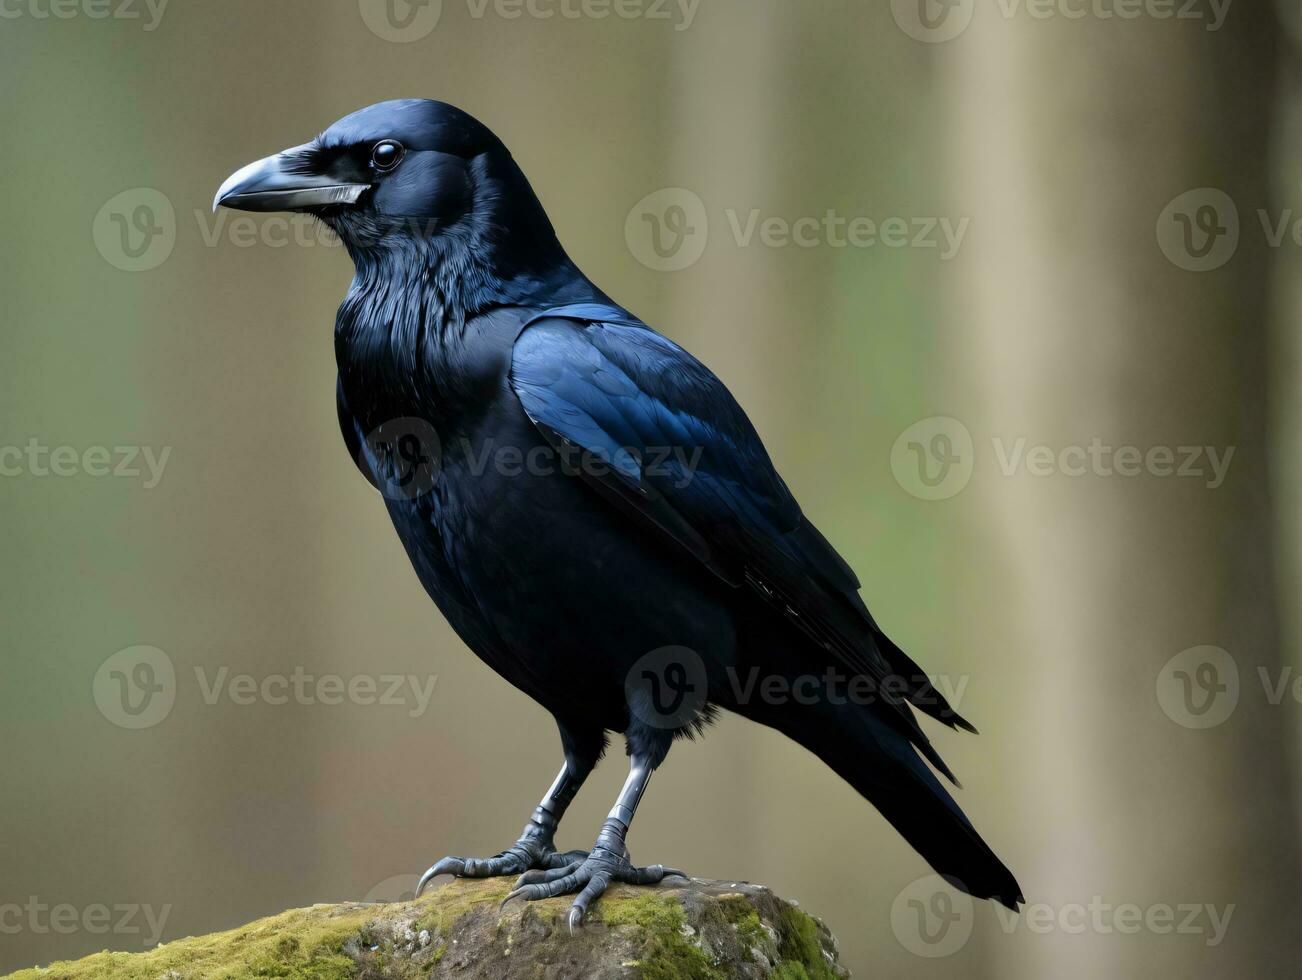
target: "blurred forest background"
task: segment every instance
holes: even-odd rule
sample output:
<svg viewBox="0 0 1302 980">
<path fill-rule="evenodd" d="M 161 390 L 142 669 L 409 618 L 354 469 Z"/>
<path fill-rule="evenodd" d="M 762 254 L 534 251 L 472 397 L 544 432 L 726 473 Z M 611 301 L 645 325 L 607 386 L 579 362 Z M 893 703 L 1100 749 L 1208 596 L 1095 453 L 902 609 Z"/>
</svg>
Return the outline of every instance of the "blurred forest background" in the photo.
<svg viewBox="0 0 1302 980">
<path fill-rule="evenodd" d="M 513 839 L 558 763 L 553 721 L 466 652 L 419 588 L 381 506 L 348 459 L 336 428 L 331 323 L 351 273 L 348 257 L 302 224 L 209 211 L 215 187 L 240 164 L 309 138 L 345 112 L 388 97 L 439 97 L 478 115 L 513 149 L 579 266 L 624 304 L 712 365 L 746 407 L 803 506 L 856 569 L 882 626 L 954 689 L 981 737 L 936 731 L 936 745 L 966 783 L 959 801 L 1022 882 L 1030 906 L 1018 920 L 949 892 L 874 811 L 818 761 L 781 737 L 729 716 L 706 741 L 678 746 L 653 782 L 630 840 L 635 859 L 764 883 L 828 920 L 856 977 L 1266 977 L 1293 970 L 1299 957 L 1298 688 L 1299 303 L 1297 10 L 1249 0 L 903 0 L 867 2 L 496 0 L 171 3 L 11 0 L 0 6 L 0 107 L 6 204 L 0 255 L 0 488 L 3 804 L 0 814 L 0 970 L 146 942 L 148 925 L 100 927 L 94 906 L 149 908 L 169 940 L 315 901 L 399 897 L 436 856 L 493 853 Z M 227 681 L 301 675 L 436 677 L 427 706 L 406 687 L 400 705 L 235 696 Z M 588 846 L 626 771 L 616 752 L 587 785 L 561 830 L 564 847 Z"/>
</svg>

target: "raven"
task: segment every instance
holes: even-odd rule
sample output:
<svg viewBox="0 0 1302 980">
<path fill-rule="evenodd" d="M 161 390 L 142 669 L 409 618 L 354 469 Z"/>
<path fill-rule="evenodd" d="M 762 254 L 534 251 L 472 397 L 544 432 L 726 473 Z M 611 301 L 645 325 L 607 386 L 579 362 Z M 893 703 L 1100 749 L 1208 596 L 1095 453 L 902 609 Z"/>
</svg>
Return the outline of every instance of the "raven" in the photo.
<svg viewBox="0 0 1302 980">
<path fill-rule="evenodd" d="M 312 213 L 339 234 L 356 272 L 336 317 L 337 407 L 344 440 L 363 475 L 380 493 L 422 585 L 468 647 L 496 672 L 551 712 L 559 729 L 565 763 L 514 846 L 488 859 L 445 857 L 424 872 L 421 889 L 436 875 L 520 875 L 510 897 L 533 899 L 579 892 L 568 914 L 572 931 L 611 881 L 651 884 L 677 870 L 632 865 L 625 839 L 640 798 L 676 738 L 698 734 L 720 707 L 773 727 L 816 754 L 865 797 L 954 887 L 1018 908 L 1021 889 L 932 772 L 954 778 L 920 728 L 912 710 L 973 732 L 906 654 L 884 634 L 861 599 L 856 575 L 799 508 L 739 404 L 707 367 L 609 298 L 568 259 L 538 198 L 501 140 L 466 112 L 434 100 L 397 100 L 366 107 L 339 120 L 313 140 L 239 169 L 218 190 L 213 207 Z M 565 810 L 605 750 L 609 731 L 625 735 L 630 774 L 591 851 L 557 852 L 553 836 Z M 839 693 L 824 681 L 843 677 Z"/>
</svg>

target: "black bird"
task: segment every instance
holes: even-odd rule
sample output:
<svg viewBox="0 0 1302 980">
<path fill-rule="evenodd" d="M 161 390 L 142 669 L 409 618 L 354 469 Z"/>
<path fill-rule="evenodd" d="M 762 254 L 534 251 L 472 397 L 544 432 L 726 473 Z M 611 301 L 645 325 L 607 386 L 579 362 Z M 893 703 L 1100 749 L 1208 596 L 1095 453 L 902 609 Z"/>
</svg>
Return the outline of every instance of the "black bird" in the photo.
<svg viewBox="0 0 1302 980">
<path fill-rule="evenodd" d="M 559 729 L 565 763 L 515 845 L 488 859 L 443 857 L 423 875 L 521 875 L 513 894 L 530 899 L 579 892 L 569 913 L 572 929 L 611 881 L 655 883 L 674 870 L 632 865 L 624 841 L 640 797 L 676 737 L 694 735 L 720 707 L 778 729 L 820 757 L 863 795 L 953 886 L 1017 909 L 1022 891 L 927 765 L 954 779 L 919 727 L 912 709 L 974 732 L 869 615 L 853 571 L 801 511 L 740 406 L 707 367 L 604 295 L 568 258 L 530 184 L 501 141 L 468 113 L 434 100 L 383 102 L 348 115 L 311 141 L 242 168 L 221 185 L 213 207 L 310 212 L 339 234 L 356 267 L 336 320 L 337 406 L 344 440 L 365 477 L 383 494 L 391 519 L 422 584 L 466 644 L 490 667 L 553 714 Z M 557 853 L 553 834 L 568 805 L 605 750 L 608 732 L 624 733 L 631 774 L 590 852 Z"/>
</svg>

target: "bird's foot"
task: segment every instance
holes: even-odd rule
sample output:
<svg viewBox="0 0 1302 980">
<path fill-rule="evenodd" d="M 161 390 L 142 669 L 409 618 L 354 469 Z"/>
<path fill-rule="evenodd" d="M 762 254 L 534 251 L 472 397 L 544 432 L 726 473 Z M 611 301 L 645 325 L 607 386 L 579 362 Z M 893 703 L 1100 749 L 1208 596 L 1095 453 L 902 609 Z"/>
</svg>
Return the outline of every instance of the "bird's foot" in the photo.
<svg viewBox="0 0 1302 980">
<path fill-rule="evenodd" d="M 506 850 L 489 858 L 467 858 L 448 856 L 437 861 L 421 876 L 416 891 L 417 898 L 431 880 L 440 875 L 451 874 L 459 877 L 478 878 L 521 874 L 531 871 L 547 871 L 568 867 L 589 857 L 587 852 L 578 850 L 563 852 L 556 851 L 550 833 L 531 821 L 516 843 Z"/>
<path fill-rule="evenodd" d="M 503 905 L 517 897 L 530 901 L 579 892 L 569 911 L 568 924 L 572 934 L 580 927 L 591 903 L 604 893 L 611 882 L 616 881 L 639 885 L 656 884 L 668 876 L 686 877 L 683 872 L 660 865 L 638 868 L 633 865 L 624 842 L 624 826 L 616 820 L 608 819 L 604 824 L 592 851 L 562 866 L 543 869 L 532 869 L 521 874 L 513 890 L 503 901 Z"/>
</svg>

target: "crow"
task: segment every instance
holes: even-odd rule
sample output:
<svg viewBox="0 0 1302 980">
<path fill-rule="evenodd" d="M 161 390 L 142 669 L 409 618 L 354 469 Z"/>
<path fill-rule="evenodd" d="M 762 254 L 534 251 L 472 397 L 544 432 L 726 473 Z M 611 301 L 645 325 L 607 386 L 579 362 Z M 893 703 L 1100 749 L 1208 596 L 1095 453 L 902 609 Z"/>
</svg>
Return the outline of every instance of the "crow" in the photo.
<svg viewBox="0 0 1302 980">
<path fill-rule="evenodd" d="M 491 668 L 554 715 L 565 763 L 514 845 L 489 858 L 442 857 L 423 874 L 420 889 L 436 876 L 520 876 L 507 899 L 576 895 L 568 915 L 571 932 L 611 881 L 651 884 L 681 872 L 660 865 L 634 867 L 625 842 L 638 802 L 676 738 L 699 735 L 720 708 L 777 729 L 814 753 L 872 803 L 940 875 L 960 890 L 1016 908 L 1024 900 L 1015 878 L 982 839 L 934 773 L 955 779 L 918 725 L 915 709 L 951 727 L 972 731 L 911 658 L 885 635 L 860 597 L 857 575 L 802 512 L 741 407 L 710 369 L 604 294 L 567 257 L 535 192 L 505 146 L 489 129 L 457 107 L 431 100 L 395 100 L 354 111 L 308 142 L 243 167 L 220 185 L 213 207 L 312 214 L 338 233 L 356 270 L 335 322 L 338 420 L 350 454 L 383 501 L 423 587 L 468 647 Z M 590 851 L 557 852 L 554 833 L 569 804 L 604 753 L 610 732 L 623 733 L 630 762 L 628 778 Z"/>
</svg>

